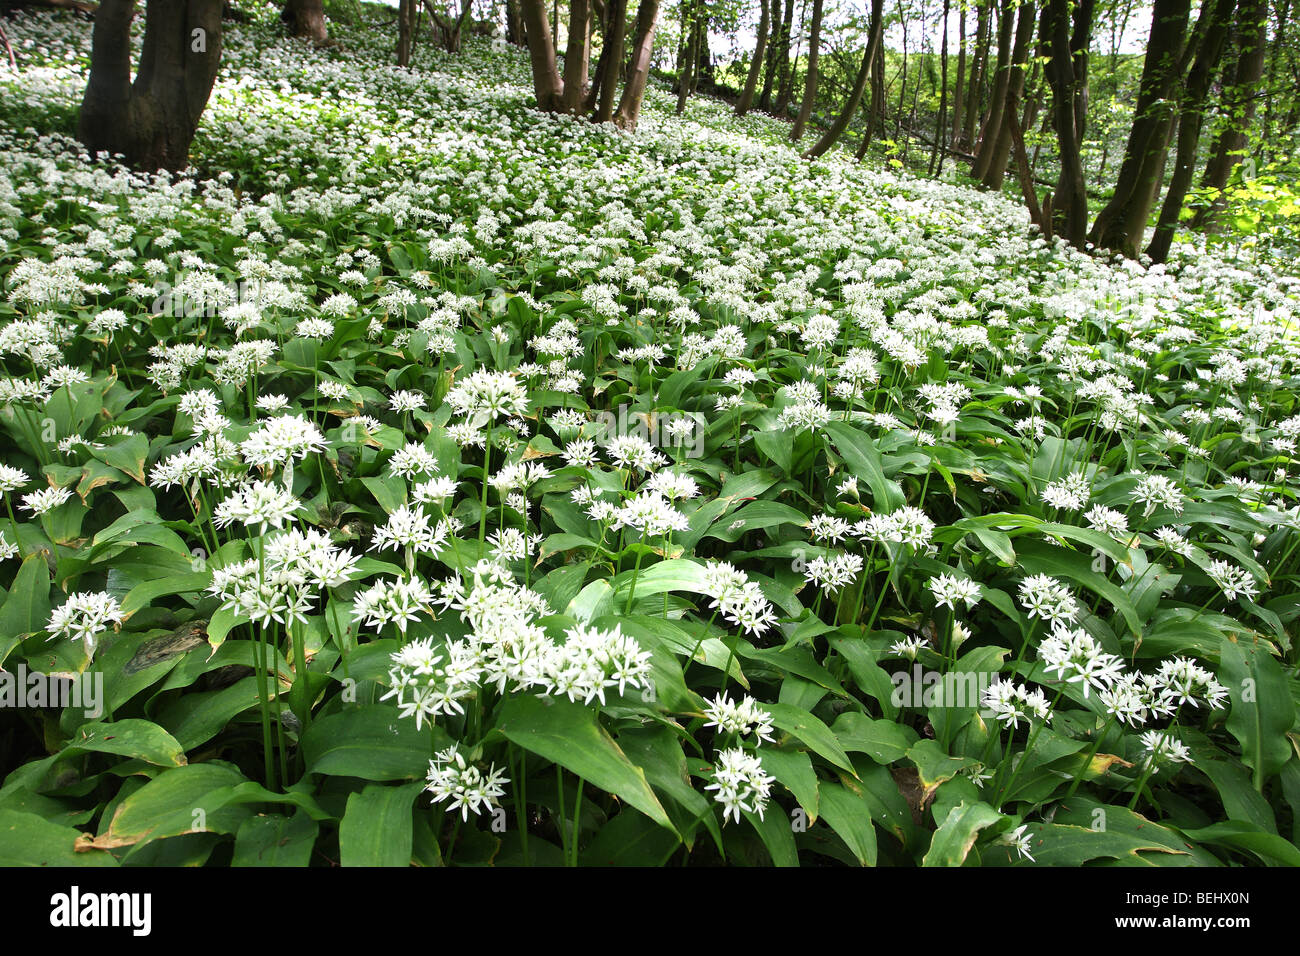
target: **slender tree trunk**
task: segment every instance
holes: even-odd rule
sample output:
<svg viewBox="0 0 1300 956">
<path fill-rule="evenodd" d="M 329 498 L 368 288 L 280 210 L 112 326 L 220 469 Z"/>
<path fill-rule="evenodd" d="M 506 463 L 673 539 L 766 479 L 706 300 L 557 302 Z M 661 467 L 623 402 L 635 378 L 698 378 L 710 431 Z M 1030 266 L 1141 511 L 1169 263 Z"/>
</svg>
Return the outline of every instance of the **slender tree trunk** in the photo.
<svg viewBox="0 0 1300 956">
<path fill-rule="evenodd" d="M 531 66 L 538 109 L 544 112 L 555 112 L 562 108 L 563 85 L 558 70 L 556 52 L 552 40 L 552 33 L 545 6 L 545 0 L 519 0 L 530 54 Z"/>
<path fill-rule="evenodd" d="M 968 85 L 961 142 L 969 148 L 974 148 L 976 131 L 982 109 L 982 99 L 986 78 L 990 38 L 990 27 L 992 0 L 982 0 L 977 7 L 977 19 L 976 38 L 971 67 L 971 76 Z"/>
<path fill-rule="evenodd" d="M 971 174 L 974 179 L 984 180 L 992 163 L 995 142 L 1003 124 L 1002 119 L 1010 75 L 1011 46 L 1014 22 L 1014 0 L 1003 0 L 999 12 L 997 63 L 994 78 L 994 84 L 987 116 L 981 131 L 979 145 Z"/>
<path fill-rule="evenodd" d="M 1186 44 L 1191 0 L 1155 0 L 1151 27 L 1134 117 L 1113 196 L 1095 220 L 1089 238 L 1097 247 L 1118 251 L 1131 258 L 1137 257 L 1152 204 L 1157 162 L 1162 164 L 1172 111 L 1170 100 L 1180 76 L 1178 65 Z"/>
<path fill-rule="evenodd" d="M 142 170 L 182 170 L 188 163 L 188 151 L 221 62 L 223 0 L 151 0 L 147 1 L 144 41 L 135 81 L 131 80 L 130 25 L 136 11 L 136 0 L 102 0 L 97 10 L 93 32 L 90 75 L 78 119 L 77 137 L 92 152 L 120 153 L 129 165 Z"/>
<path fill-rule="evenodd" d="M 1044 30 L 1049 56 L 1046 72 L 1053 99 L 1053 111 L 1061 170 L 1053 203 L 1058 233 L 1077 248 L 1084 249 L 1087 227 L 1087 197 L 1075 111 L 1076 107 L 1074 61 L 1070 48 L 1069 27 L 1069 0 L 1048 0 L 1045 16 Z"/>
<path fill-rule="evenodd" d="M 631 58 L 631 67 L 614 120 L 619 127 L 631 131 L 635 130 L 649 72 L 654 38 L 659 12 L 659 0 L 640 0 L 635 24 Z"/>
<path fill-rule="evenodd" d="M 1288 20 L 1290 15 L 1291 0 L 1282 0 L 1278 3 L 1274 38 L 1268 56 L 1268 77 L 1266 89 L 1273 91 L 1279 88 L 1278 70 L 1286 50 Z M 1269 96 L 1265 104 L 1265 113 L 1260 138 L 1260 160 L 1266 162 L 1270 162 L 1275 154 L 1276 140 L 1274 135 L 1276 102 L 1275 97 Z"/>
<path fill-rule="evenodd" d="M 735 108 L 736 116 L 743 116 L 751 108 L 765 56 L 770 20 L 769 0 L 760 0 L 761 12 L 754 53 L 744 88 Z"/>
<path fill-rule="evenodd" d="M 605 72 L 600 81 L 600 89 L 593 120 L 598 123 L 612 121 L 619 77 L 623 61 L 626 29 L 627 0 L 608 0 L 607 22 L 604 40 L 610 55 L 608 61 L 602 52 L 601 64 Z"/>
<path fill-rule="evenodd" d="M 899 0 L 899 17 L 902 29 L 902 54 L 898 106 L 895 112 L 894 139 L 898 139 L 902 124 L 902 117 L 907 89 L 908 71 L 908 21 L 903 8 L 903 0 Z M 857 158 L 861 159 L 864 153 L 859 153 Z"/>
<path fill-rule="evenodd" d="M 683 17 L 682 28 L 685 47 L 678 71 L 678 92 L 675 112 L 678 116 L 683 113 L 691 90 L 695 74 L 698 67 L 698 51 L 699 33 L 696 21 L 700 4 L 699 0 L 689 0 L 683 7 Z"/>
<path fill-rule="evenodd" d="M 1025 85 L 1024 65 L 1027 60 L 1037 21 L 1034 0 L 1022 0 L 1017 20 L 1014 43 L 1006 86 L 1006 99 L 1018 105 Z M 981 181 L 986 188 L 997 190 L 1002 188 L 1011 146 L 1011 125 L 1006 122 L 1007 110 L 1005 104 L 1002 111 L 1003 123 L 991 128 L 992 139 L 985 142 L 991 149 L 989 161 Z"/>
<path fill-rule="evenodd" d="M 292 36 L 311 40 L 319 44 L 327 41 L 328 37 L 322 0 L 286 0 L 283 17 Z"/>
<path fill-rule="evenodd" d="M 826 153 L 838 140 L 848 126 L 861 101 L 873 63 L 880 47 L 883 30 L 883 0 L 872 0 L 872 5 L 868 44 L 849 97 L 839 115 L 831 126 L 804 155 L 809 158 L 816 158 Z"/>
<path fill-rule="evenodd" d="M 930 163 L 929 175 L 936 176 L 940 174 L 945 153 L 944 147 L 948 125 L 947 118 L 948 74 L 948 22 L 950 11 L 950 0 L 944 0 L 942 17 L 943 21 L 940 59 L 941 69 L 939 117 L 936 123 L 933 148 Z"/>
<path fill-rule="evenodd" d="M 1225 119 L 1211 146 L 1210 156 L 1200 183 L 1203 189 L 1223 190 L 1232 172 L 1244 156 L 1248 145 L 1248 130 L 1254 115 L 1259 82 L 1264 69 L 1269 11 L 1267 0 L 1242 0 L 1237 15 L 1238 54 L 1232 72 L 1232 80 L 1223 95 Z M 1206 226 L 1222 207 L 1222 202 L 1217 198 L 1212 204 L 1199 210 L 1193 219 L 1193 227 L 1198 229 Z"/>
<path fill-rule="evenodd" d="M 411 8 L 417 0 L 399 0 L 398 15 L 398 41 L 396 54 L 398 67 L 405 67 L 409 65 L 412 47 Z"/>
<path fill-rule="evenodd" d="M 570 0 L 570 14 L 560 111 L 575 115 L 581 111 L 586 90 L 588 58 L 587 44 L 589 33 L 588 20 L 591 14 L 589 0 Z"/>
<path fill-rule="evenodd" d="M 964 99 L 963 94 L 966 70 L 966 7 L 964 2 L 960 5 L 958 31 L 958 61 L 953 98 L 953 115 L 950 139 L 955 146 L 959 141 L 962 127 Z"/>
<path fill-rule="evenodd" d="M 807 123 L 811 116 L 815 104 L 818 82 L 819 42 L 823 8 L 823 0 L 813 0 L 813 16 L 810 33 L 808 63 L 802 102 L 791 132 L 791 141 L 798 141 L 802 136 Z"/>
<path fill-rule="evenodd" d="M 1146 251 L 1148 256 L 1155 262 L 1161 263 L 1166 261 L 1176 232 L 1184 200 L 1192 181 L 1211 83 L 1221 56 L 1236 0 L 1217 0 L 1208 29 L 1203 36 L 1179 103 L 1179 121 L 1175 167 L 1152 239 Z"/>
<path fill-rule="evenodd" d="M 523 23 L 519 0 L 507 0 L 506 7 L 506 39 L 509 44 L 522 47 L 525 43 Z"/>
<path fill-rule="evenodd" d="M 778 49 L 778 62 L 777 97 L 774 111 L 777 116 L 787 116 L 791 90 L 791 42 L 793 23 L 794 0 L 788 0 L 781 39 Z"/>
<path fill-rule="evenodd" d="M 788 48 L 785 44 L 782 26 L 783 9 L 780 0 L 771 0 L 773 7 L 771 26 L 771 36 L 768 43 L 765 70 L 759 100 L 759 109 L 765 112 L 770 112 L 772 102 L 771 98 L 778 71 L 778 57 L 788 55 Z M 786 4 L 792 8 L 794 0 L 786 0 Z"/>
</svg>

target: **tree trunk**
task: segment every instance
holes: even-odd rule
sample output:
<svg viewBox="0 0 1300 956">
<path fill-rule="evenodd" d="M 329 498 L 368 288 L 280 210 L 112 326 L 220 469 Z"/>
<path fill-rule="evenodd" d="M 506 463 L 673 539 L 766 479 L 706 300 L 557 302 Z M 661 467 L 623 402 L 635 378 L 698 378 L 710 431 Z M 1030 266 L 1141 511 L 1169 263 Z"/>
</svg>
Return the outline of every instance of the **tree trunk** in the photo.
<svg viewBox="0 0 1300 956">
<path fill-rule="evenodd" d="M 97 10 L 92 37 L 91 69 L 78 120 L 77 138 L 92 152 L 120 153 L 129 165 L 142 170 L 181 170 L 187 166 L 189 147 L 209 97 L 220 62 L 222 41 L 222 0 L 147 0 L 144 43 L 136 78 L 131 82 L 130 25 L 136 9 L 136 0 L 103 0 Z"/>
<path fill-rule="evenodd" d="M 627 0 L 607 0 L 607 20 L 604 41 L 610 55 L 607 60 L 603 53 L 600 62 L 605 71 L 600 80 L 600 90 L 593 118 L 596 123 L 612 122 L 619 77 L 621 70 L 625 46 Z"/>
<path fill-rule="evenodd" d="M 978 4 L 975 48 L 972 55 L 971 74 L 968 84 L 966 103 L 964 109 L 964 124 L 962 129 L 961 142 L 968 147 L 973 147 L 979 117 L 982 110 L 982 96 L 986 78 L 990 33 L 990 20 L 991 0 L 986 0 Z"/>
<path fill-rule="evenodd" d="M 411 11 L 417 0 L 399 0 L 398 15 L 398 41 L 396 53 L 398 67 L 405 67 L 409 65 L 413 38 Z"/>
<path fill-rule="evenodd" d="M 1158 163 L 1163 165 L 1172 111 L 1170 100 L 1180 76 L 1179 63 L 1186 45 L 1191 0 L 1155 0 L 1151 27 L 1133 120 L 1113 197 L 1098 215 L 1088 239 L 1098 247 L 1118 251 L 1131 258 L 1137 257 L 1154 197 L 1153 193 Z"/>
<path fill-rule="evenodd" d="M 641 0 L 637 13 L 631 59 L 631 69 L 614 120 L 619 127 L 631 131 L 635 130 L 649 72 L 655 31 L 659 12 L 659 0 Z"/>
<path fill-rule="evenodd" d="M 944 0 L 942 19 L 941 62 L 940 103 L 939 115 L 936 123 L 933 150 L 931 156 L 929 174 L 935 177 L 941 173 L 943 160 L 945 158 L 944 145 L 946 141 L 947 121 L 948 73 L 948 22 L 950 11 L 950 0 Z"/>
<path fill-rule="evenodd" d="M 699 0 L 689 0 L 683 7 L 682 33 L 685 44 L 678 68 L 676 114 L 681 115 L 684 111 L 687 100 L 690 94 L 695 73 L 698 68 L 698 53 L 699 33 L 696 20 L 700 4 Z"/>
<path fill-rule="evenodd" d="M 1048 58 L 1046 72 L 1053 99 L 1053 116 L 1061 167 L 1053 202 L 1056 231 L 1081 251 L 1085 246 L 1087 227 L 1087 206 L 1086 181 L 1082 166 L 1080 128 L 1077 112 L 1078 106 L 1076 65 L 1069 32 L 1069 0 L 1048 0 L 1043 29 Z"/>
<path fill-rule="evenodd" d="M 1237 0 L 1217 0 L 1208 29 L 1202 37 L 1200 46 L 1188 77 L 1179 106 L 1179 125 L 1174 173 L 1169 185 L 1154 234 L 1146 252 L 1154 262 L 1166 262 L 1177 228 L 1184 200 L 1193 178 L 1198 147 L 1211 83 L 1224 47 L 1230 21 Z"/>
<path fill-rule="evenodd" d="M 1014 0 L 1002 0 L 999 17 L 997 63 L 988 114 L 980 134 L 980 140 L 975 161 L 972 167 L 972 178 L 983 180 L 992 164 L 993 147 L 1003 124 L 1002 119 L 1010 75 L 1010 64 L 1014 14 Z"/>
<path fill-rule="evenodd" d="M 325 17 L 322 0 L 286 0 L 283 16 L 292 36 L 308 39 L 318 44 L 325 43 L 328 39 Z"/>
<path fill-rule="evenodd" d="M 519 0 L 506 0 L 506 39 L 509 44 L 522 47 L 525 43 L 524 28 Z"/>
<path fill-rule="evenodd" d="M 791 54 L 791 40 L 793 21 L 794 0 L 788 0 L 781 37 L 777 49 L 778 56 L 776 89 L 777 95 L 774 111 L 777 116 L 787 115 L 790 96 Z"/>
<path fill-rule="evenodd" d="M 793 126 L 791 134 L 791 141 L 798 141 L 802 136 L 806 125 L 811 116 L 815 104 L 818 82 L 818 65 L 820 32 L 823 8 L 823 0 L 813 0 L 813 17 L 811 27 L 809 53 L 803 98 L 800 109 Z"/>
<path fill-rule="evenodd" d="M 1257 90 L 1264 69 L 1269 11 L 1267 0 L 1242 0 L 1237 16 L 1238 54 L 1234 65 L 1230 84 L 1223 92 L 1225 120 L 1214 140 L 1200 186 L 1205 189 L 1221 190 L 1226 186 L 1232 171 L 1244 156 L 1248 143 L 1248 130 L 1254 115 Z M 1217 197 L 1212 204 L 1198 211 L 1192 222 L 1194 228 L 1202 228 L 1222 209 L 1222 202 Z"/>
<path fill-rule="evenodd" d="M 963 108 L 964 104 L 963 91 L 965 82 L 966 64 L 966 7 L 964 3 L 960 6 L 958 30 L 958 62 L 953 99 L 953 118 L 951 128 L 951 142 L 955 145 L 959 140 L 963 119 Z"/>
<path fill-rule="evenodd" d="M 1015 38 L 1006 85 L 1006 100 L 1019 104 L 1025 84 L 1024 64 L 1027 60 L 1036 25 L 1035 0 L 1023 0 L 1020 6 L 1016 27 Z M 992 128 L 992 139 L 984 144 L 991 148 L 988 165 L 981 180 L 985 187 L 994 190 L 1001 189 L 1004 179 L 1011 146 L 1011 124 L 1007 122 L 1007 109 L 1004 103 L 1001 124 Z"/>
<path fill-rule="evenodd" d="M 545 0 L 520 0 L 522 18 L 524 23 L 538 109 L 544 112 L 554 112 L 561 109 L 563 88 L 557 64 L 557 59 L 550 25 L 545 7 Z"/>
<path fill-rule="evenodd" d="M 763 66 L 770 23 L 770 13 L 768 0 L 761 0 L 761 14 L 753 57 L 744 88 L 735 108 L 735 115 L 742 116 L 748 112 L 752 105 L 760 74 Z"/>
<path fill-rule="evenodd" d="M 582 108 L 587 82 L 588 57 L 587 53 L 588 27 L 590 8 L 588 0 L 570 0 L 570 17 L 560 111 L 577 115 Z"/>
<path fill-rule="evenodd" d="M 804 154 L 808 158 L 816 158 L 826 153 L 838 140 L 848 126 L 861 101 L 871 69 L 881 43 L 881 38 L 883 31 L 883 0 L 872 0 L 872 6 L 868 45 L 865 51 L 849 97 L 839 115 L 831 126 L 816 143 Z"/>
<path fill-rule="evenodd" d="M 772 4 L 771 35 L 768 43 L 765 69 L 759 101 L 759 109 L 768 113 L 771 108 L 771 96 L 778 69 L 778 56 L 788 54 L 788 48 L 783 48 L 782 23 L 782 0 L 769 0 Z M 787 4 L 792 7 L 794 0 L 786 0 Z"/>
</svg>

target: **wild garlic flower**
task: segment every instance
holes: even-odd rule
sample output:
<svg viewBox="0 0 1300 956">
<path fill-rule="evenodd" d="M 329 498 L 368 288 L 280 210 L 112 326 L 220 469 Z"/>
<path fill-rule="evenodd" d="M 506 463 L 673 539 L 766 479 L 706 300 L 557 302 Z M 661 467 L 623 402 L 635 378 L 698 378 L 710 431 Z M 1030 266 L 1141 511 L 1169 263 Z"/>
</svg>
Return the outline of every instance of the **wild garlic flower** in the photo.
<svg viewBox="0 0 1300 956">
<path fill-rule="evenodd" d="M 429 637 L 406 644 L 390 656 L 392 663 L 389 673 L 391 688 L 380 700 L 395 698 L 401 717 L 415 716 L 417 730 L 426 720 L 432 724 L 437 716 L 445 714 L 464 714 L 461 700 L 473 696 L 477 691 L 482 674 L 477 655 L 468 643 L 461 641 L 447 641 L 441 653 L 433 647 L 433 638 Z"/>
<path fill-rule="evenodd" d="M 83 641 L 87 656 L 93 658 L 99 636 L 111 627 L 117 629 L 125 618 L 118 600 L 106 592 L 77 592 L 70 595 L 66 601 L 52 612 L 47 625 L 51 640 L 62 637 Z"/>
<path fill-rule="evenodd" d="M 862 570 L 864 562 L 860 555 L 844 552 L 829 558 L 820 556 L 808 562 L 804 572 L 805 581 L 821 588 L 829 594 L 834 595 L 846 586 L 852 584 Z"/>
<path fill-rule="evenodd" d="M 499 798 L 505 794 L 504 786 L 511 781 L 493 764 L 485 774 L 478 767 L 467 762 L 456 744 L 449 748 L 437 753 L 431 761 L 427 777 L 428 783 L 426 790 L 432 794 L 434 802 L 448 802 L 449 810 L 461 810 L 462 820 L 467 820 L 470 812 L 479 815 L 482 811 L 494 812 L 499 806 Z"/>
<path fill-rule="evenodd" d="M 685 531 L 690 526 L 686 516 L 674 508 L 670 502 L 656 491 L 643 491 L 628 501 L 618 510 L 615 527 L 636 529 L 644 537 L 662 536 L 674 531 Z"/>
<path fill-rule="evenodd" d="M 23 470 L 6 465 L 0 465 L 0 493 L 10 493 L 19 489 L 30 483 L 31 479 Z"/>
<path fill-rule="evenodd" d="M 280 528 L 295 515 L 301 504 L 291 493 L 278 485 L 263 481 L 254 481 L 236 489 L 215 508 L 214 524 L 221 528 L 237 523 L 264 533 L 268 527 Z"/>
<path fill-rule="evenodd" d="M 377 582 L 369 588 L 357 594 L 353 602 L 352 619 L 367 627 L 374 627 L 377 632 L 390 623 L 395 624 L 403 635 L 411 622 L 417 619 L 421 612 L 428 613 L 433 597 L 426 584 L 417 578 Z"/>
<path fill-rule="evenodd" d="M 1235 566 L 1226 560 L 1217 559 L 1211 561 L 1206 569 L 1206 573 L 1230 602 L 1240 596 L 1253 601 L 1260 591 L 1253 576 L 1249 571 Z"/>
<path fill-rule="evenodd" d="M 967 610 L 980 601 L 981 591 L 979 584 L 969 579 L 947 574 L 941 574 L 930 579 L 927 584 L 935 599 L 938 607 L 947 607 L 956 611 L 958 601 L 965 603 Z"/>
<path fill-rule="evenodd" d="M 1031 853 L 1030 838 L 1026 831 L 1028 826 L 1023 824 L 1009 831 L 1001 836 L 997 842 L 1009 846 L 1025 859 L 1034 862 L 1034 858 Z"/>
<path fill-rule="evenodd" d="M 58 487 L 48 487 L 22 496 L 22 508 L 32 512 L 34 516 L 42 516 L 69 501 L 73 495 L 71 489 Z"/>
<path fill-rule="evenodd" d="M 1131 493 L 1132 500 L 1145 506 L 1144 517 L 1149 516 L 1160 506 L 1176 513 L 1182 513 L 1185 503 L 1185 497 L 1172 480 L 1161 475 L 1142 475 Z"/>
<path fill-rule="evenodd" d="M 1193 762 L 1190 749 L 1183 743 L 1166 730 L 1150 730 L 1143 733 L 1140 738 L 1141 746 L 1146 755 L 1142 763 L 1143 771 L 1149 770 L 1154 776 L 1163 767 Z"/>
<path fill-rule="evenodd" d="M 1014 729 L 1018 727 L 1021 720 L 1046 720 L 1052 711 L 1049 704 L 1040 689 L 1028 690 L 1025 686 L 1015 684 L 1008 680 L 998 680 L 991 684 L 982 694 L 981 702 L 984 708 L 1007 728 Z"/>
<path fill-rule="evenodd" d="M 738 704 L 723 693 L 719 693 L 705 708 L 705 713 L 708 718 L 704 726 L 715 726 L 722 732 L 743 737 L 751 734 L 755 736 L 758 742 L 772 742 L 773 719 L 770 713 L 763 709 L 751 695 L 745 695 Z"/>
<path fill-rule="evenodd" d="M 1038 654 L 1047 671 L 1070 683 L 1079 683 L 1085 699 L 1089 696 L 1090 689 L 1104 690 L 1122 677 L 1123 660 L 1116 655 L 1105 652 L 1085 630 L 1059 626 L 1039 644 Z"/>
<path fill-rule="evenodd" d="M 1214 674 L 1188 657 L 1175 657 L 1161 662 L 1153 679 L 1174 705 L 1190 704 L 1198 708 L 1202 702 L 1212 709 L 1220 708 L 1230 695 L 1227 688 L 1218 681 Z"/>
<path fill-rule="evenodd" d="M 1020 602 L 1026 609 L 1030 618 L 1039 617 L 1053 624 L 1073 622 L 1080 608 L 1070 589 L 1053 577 L 1041 573 L 1025 577 L 1019 587 Z"/>
<path fill-rule="evenodd" d="M 471 419 L 481 415 L 494 421 L 501 416 L 522 415 L 528 410 L 527 389 L 509 372 L 496 372 L 486 369 L 479 369 L 458 382 L 446 395 L 446 400 L 456 412 Z"/>
<path fill-rule="evenodd" d="M 1075 472 L 1049 484 L 1044 489 L 1042 495 L 1043 501 L 1051 507 L 1067 510 L 1079 510 L 1085 506 L 1091 496 L 1091 486 L 1084 474 Z"/>
<path fill-rule="evenodd" d="M 318 453 L 324 451 L 328 444 L 318 427 L 302 415 L 287 415 L 270 419 L 255 430 L 240 445 L 240 452 L 248 463 L 254 466 L 267 469 L 286 465 L 295 460 L 304 460 L 309 453 Z"/>
<path fill-rule="evenodd" d="M 756 813 L 762 819 L 769 800 L 771 787 L 776 779 L 765 773 L 759 759 L 754 754 L 739 748 L 734 748 L 718 753 L 714 769 L 713 783 L 706 785 L 705 791 L 715 791 L 714 799 L 724 807 L 724 823 L 729 819 L 740 821 L 742 812 Z"/>
</svg>

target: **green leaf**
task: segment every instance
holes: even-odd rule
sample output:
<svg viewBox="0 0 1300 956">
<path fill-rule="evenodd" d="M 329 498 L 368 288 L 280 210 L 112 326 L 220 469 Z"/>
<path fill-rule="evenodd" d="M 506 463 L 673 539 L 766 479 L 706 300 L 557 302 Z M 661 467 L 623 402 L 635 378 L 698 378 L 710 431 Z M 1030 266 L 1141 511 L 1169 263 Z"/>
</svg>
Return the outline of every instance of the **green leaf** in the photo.
<svg viewBox="0 0 1300 956">
<path fill-rule="evenodd" d="M 782 750 L 765 745 L 756 751 L 764 770 L 790 791 L 807 814 L 809 823 L 816 823 L 819 811 L 819 784 L 811 760 L 805 751 Z"/>
<path fill-rule="evenodd" d="M 144 842 L 198 832 L 235 833 L 252 811 L 244 806 L 224 807 L 223 803 L 230 789 L 246 780 L 232 765 L 216 762 L 189 765 L 167 770 L 146 783 L 118 805 L 107 827 L 93 842 L 94 846 L 106 849 L 139 844 Z"/>
<path fill-rule="evenodd" d="M 38 552 L 25 558 L 14 579 L 4 603 L 0 608 L 0 665 L 4 662 L 11 650 L 25 637 L 43 630 L 48 622 L 50 614 L 50 578 L 49 567 L 43 553 Z"/>
<path fill-rule="evenodd" d="M 852 763 L 831 730 L 818 718 L 805 710 L 784 703 L 767 703 L 762 706 L 772 714 L 774 726 L 796 737 L 812 750 L 835 766 L 851 774 L 856 774 Z"/>
<path fill-rule="evenodd" d="M 1219 679 L 1229 691 L 1232 704 L 1225 726 L 1242 745 L 1242 762 L 1252 769 L 1254 789 L 1262 793 L 1264 783 L 1277 774 L 1290 757 L 1292 749 L 1285 735 L 1295 723 L 1295 705 L 1285 673 L 1275 659 L 1258 645 L 1247 646 L 1225 637 L 1221 645 Z"/>
<path fill-rule="evenodd" d="M 383 703 L 352 708 L 325 716 L 313 722 L 303 736 L 301 743 L 307 772 L 338 776 L 349 776 L 371 781 L 381 781 L 424 778 L 428 771 L 432 749 L 429 729 L 417 730 L 414 719 L 400 717 L 397 708 Z"/>
<path fill-rule="evenodd" d="M 1251 852 L 1267 863 L 1295 867 L 1300 866 L 1300 849 L 1276 834 L 1267 832 L 1250 823 L 1234 820 L 1228 820 L 1202 828 L 1183 831 L 1184 835 L 1197 843 L 1213 843 Z"/>
<path fill-rule="evenodd" d="M 410 865 L 413 839 L 412 818 L 412 803 L 425 786 L 422 782 L 401 786 L 367 785 L 363 790 L 348 797 L 345 813 L 339 827 L 339 842 L 341 866 L 405 867 Z"/>
<path fill-rule="evenodd" d="M 77 752 L 96 752 L 136 758 L 158 766 L 173 767 L 184 765 L 186 761 L 181 744 L 163 728 L 147 720 L 128 718 L 112 722 L 92 722 L 81 725 L 63 751 L 64 755 Z"/>
<path fill-rule="evenodd" d="M 948 812 L 946 817 L 933 835 L 931 845 L 922 862 L 923 866 L 959 867 L 963 865 L 981 830 L 994 825 L 1005 818 L 994 808 L 982 802 L 968 803 L 962 802 Z"/>
<path fill-rule="evenodd" d="M 242 823 L 236 835 L 231 865 L 237 867 L 265 866 L 302 867 L 309 865 L 312 851 L 319 831 L 319 825 L 306 813 L 297 813 L 292 818 L 279 814 L 269 814 L 250 817 Z"/>
<path fill-rule="evenodd" d="M 877 858 L 877 843 L 869 805 L 859 793 L 855 793 L 839 783 L 823 782 L 820 789 L 820 807 L 824 820 L 843 840 L 862 866 L 874 866 Z"/>
<path fill-rule="evenodd" d="M 903 506 L 907 502 L 898 482 L 885 478 L 880 453 L 867 435 L 843 422 L 831 421 L 824 426 L 824 431 L 834 442 L 836 448 L 855 476 L 866 481 L 872 493 L 872 499 L 877 512 L 889 513 Z"/>
<path fill-rule="evenodd" d="M 858 712 L 846 711 L 836 721 L 830 728 L 846 752 L 865 753 L 880 765 L 887 765 L 904 758 L 919 737 L 913 729 L 889 720 L 874 719 Z"/>
<path fill-rule="evenodd" d="M 0 867 L 111 867 L 119 865 L 112 854 L 100 848 L 87 848 L 81 832 L 71 827 L 53 823 L 35 814 L 8 809 L 0 809 Z M 78 845 L 86 848 L 79 851 Z"/>
<path fill-rule="evenodd" d="M 517 745 L 566 768 L 590 783 L 628 803 L 667 829 L 677 832 L 647 781 L 642 769 L 634 765 L 600 724 L 594 709 L 567 700 L 519 694 L 507 698 L 502 705 L 496 729 Z"/>
</svg>

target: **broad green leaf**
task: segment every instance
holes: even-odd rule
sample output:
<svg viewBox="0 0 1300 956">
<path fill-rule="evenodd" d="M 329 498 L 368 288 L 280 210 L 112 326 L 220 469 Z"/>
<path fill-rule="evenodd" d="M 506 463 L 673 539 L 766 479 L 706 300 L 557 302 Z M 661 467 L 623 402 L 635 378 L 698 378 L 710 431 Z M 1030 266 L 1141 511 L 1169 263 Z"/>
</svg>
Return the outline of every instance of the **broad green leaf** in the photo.
<svg viewBox="0 0 1300 956">
<path fill-rule="evenodd" d="M 340 862 L 342 866 L 405 867 L 410 865 L 412 853 L 412 803 L 425 786 L 418 782 L 402 786 L 367 785 L 363 790 L 348 797 L 346 810 L 339 827 Z"/>
<path fill-rule="evenodd" d="M 302 752 L 308 773 L 355 777 L 371 781 L 382 781 L 425 778 L 434 748 L 431 739 L 441 742 L 446 734 L 432 737 L 430 729 L 417 730 L 414 718 L 400 716 L 397 707 L 381 703 L 346 709 L 315 720 L 302 737 Z"/>
<path fill-rule="evenodd" d="M 502 705 L 495 729 L 517 745 L 564 767 L 590 783 L 628 803 L 665 828 L 676 831 L 647 781 L 644 772 L 632 763 L 605 729 L 601 727 L 594 709 L 559 698 L 542 698 L 530 695 L 518 694 L 507 698 Z"/>
</svg>

